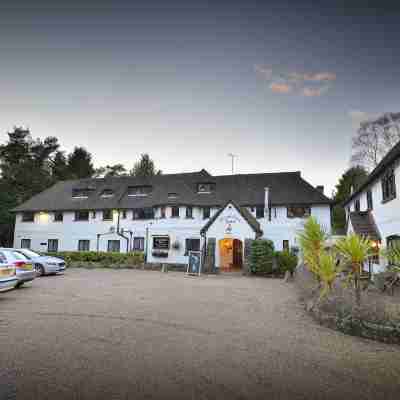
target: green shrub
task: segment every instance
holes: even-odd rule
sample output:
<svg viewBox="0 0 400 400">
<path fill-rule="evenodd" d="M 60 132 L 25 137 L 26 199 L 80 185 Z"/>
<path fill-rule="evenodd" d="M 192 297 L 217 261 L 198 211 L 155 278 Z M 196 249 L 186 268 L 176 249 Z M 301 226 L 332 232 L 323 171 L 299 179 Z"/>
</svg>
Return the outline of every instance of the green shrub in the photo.
<svg viewBox="0 0 400 400">
<path fill-rule="evenodd" d="M 274 246 L 272 241 L 263 239 L 257 239 L 252 242 L 251 247 L 250 264 L 250 268 L 251 272 L 255 274 L 260 273 L 266 274 L 267 273 L 272 273 L 273 271 Z"/>
<path fill-rule="evenodd" d="M 92 251 L 82 252 L 77 251 L 73 252 L 68 252 L 46 253 L 48 255 L 63 258 L 68 266 L 72 263 L 82 263 L 82 265 L 96 265 L 103 267 L 128 266 L 133 266 L 142 264 L 144 261 L 144 254 L 139 252 L 124 253 L 110 252 L 98 252 Z"/>
<path fill-rule="evenodd" d="M 279 272 L 283 274 L 287 271 L 289 271 L 292 275 L 298 263 L 298 257 L 292 252 L 287 251 L 289 250 L 285 250 L 283 251 L 277 251 L 275 254 L 277 262 L 278 270 Z"/>
</svg>

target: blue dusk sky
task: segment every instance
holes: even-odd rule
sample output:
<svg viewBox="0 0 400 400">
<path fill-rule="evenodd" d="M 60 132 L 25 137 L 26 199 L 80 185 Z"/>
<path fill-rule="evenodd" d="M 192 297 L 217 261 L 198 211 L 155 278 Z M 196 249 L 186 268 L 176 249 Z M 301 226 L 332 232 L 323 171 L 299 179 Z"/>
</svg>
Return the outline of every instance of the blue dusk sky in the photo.
<svg viewBox="0 0 400 400">
<path fill-rule="evenodd" d="M 5 142 L 7 133 L 15 124 L 29 127 L 34 137 L 57 136 L 63 148 L 69 151 L 77 145 L 86 147 L 93 155 L 96 166 L 121 162 L 130 169 L 141 153 L 148 152 L 164 173 L 206 169 L 213 174 L 230 174 L 229 152 L 237 154 L 236 173 L 243 173 L 299 170 L 312 185 L 324 184 L 329 195 L 342 172 L 349 166 L 351 139 L 361 119 L 387 111 L 399 112 L 400 76 L 400 7 L 394 2 L 379 2 L 379 7 L 364 8 L 367 2 L 299 1 L 117 1 L 71 2 L 8 2 L 11 6 L 0 5 L 0 141 Z"/>
</svg>

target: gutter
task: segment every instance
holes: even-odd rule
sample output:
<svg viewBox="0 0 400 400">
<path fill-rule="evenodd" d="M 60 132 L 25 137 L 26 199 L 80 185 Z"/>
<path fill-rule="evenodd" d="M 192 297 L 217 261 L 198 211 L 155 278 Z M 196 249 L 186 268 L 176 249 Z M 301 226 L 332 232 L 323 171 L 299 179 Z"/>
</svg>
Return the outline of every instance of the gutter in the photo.
<svg viewBox="0 0 400 400">
<path fill-rule="evenodd" d="M 126 251 L 128 254 L 129 250 L 129 239 L 128 237 L 123 235 L 120 230 L 120 211 L 118 208 L 117 213 L 118 211 L 117 225 L 117 229 L 116 231 L 117 235 L 123 238 L 127 241 L 126 247 Z"/>
</svg>

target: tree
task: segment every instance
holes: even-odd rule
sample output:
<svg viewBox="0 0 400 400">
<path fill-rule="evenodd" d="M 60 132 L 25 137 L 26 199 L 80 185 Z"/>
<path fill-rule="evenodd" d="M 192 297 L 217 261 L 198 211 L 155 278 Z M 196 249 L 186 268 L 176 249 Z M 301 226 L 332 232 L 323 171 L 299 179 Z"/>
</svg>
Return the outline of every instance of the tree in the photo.
<svg viewBox="0 0 400 400">
<path fill-rule="evenodd" d="M 95 172 L 92 162 L 92 156 L 85 148 L 81 147 L 75 147 L 74 151 L 68 155 L 68 170 L 72 177 L 78 179 L 85 178 L 89 178 L 93 176 Z"/>
<path fill-rule="evenodd" d="M 309 217 L 304 225 L 303 231 L 299 233 L 298 238 L 305 265 L 307 268 L 314 276 L 319 285 L 320 294 L 319 299 L 320 301 L 329 294 L 338 275 L 341 269 L 339 265 L 337 265 L 335 256 L 326 250 L 326 243 L 327 235 L 325 231 L 314 217 Z"/>
<path fill-rule="evenodd" d="M 110 165 L 105 166 L 107 167 L 100 167 L 95 170 L 94 176 L 97 177 L 102 177 L 106 178 L 111 177 L 125 176 L 127 175 L 127 171 L 123 164 L 118 163 L 120 164 Z"/>
<path fill-rule="evenodd" d="M 345 171 L 345 172 L 340 178 L 333 196 L 335 204 L 332 211 L 332 224 L 334 231 L 340 230 L 345 228 L 346 224 L 346 214 L 344 209 L 341 204 L 350 196 L 352 188 L 356 190 L 360 187 L 368 175 L 368 174 L 364 167 L 360 166 L 354 166 Z"/>
<path fill-rule="evenodd" d="M 13 131 L 8 133 L 8 141 L 4 144 L 0 146 L 0 167 L 1 171 L 0 186 L 0 242 L 5 245 L 10 245 L 12 241 L 12 237 L 14 222 L 14 216 L 10 211 L 14 207 L 50 186 L 53 182 L 51 171 L 51 160 L 53 155 L 57 150 L 59 146 L 57 138 L 53 137 L 46 138 L 42 141 L 39 139 L 33 140 L 29 130 L 17 127 L 15 127 Z"/>
<path fill-rule="evenodd" d="M 355 137 L 353 138 L 352 145 L 353 152 L 352 157 L 352 162 L 358 165 L 361 164 L 368 168 L 374 168 L 387 153 L 400 139 L 400 113 L 386 113 L 376 119 L 361 122 Z"/>
<path fill-rule="evenodd" d="M 139 161 L 134 164 L 134 166 L 130 172 L 130 175 L 137 177 L 150 177 L 155 175 L 159 175 L 163 172 L 160 170 L 156 170 L 154 162 L 147 153 L 143 153 L 145 154 L 141 154 L 141 157 Z"/>
<path fill-rule="evenodd" d="M 372 242 L 367 238 L 360 237 L 359 235 L 353 234 L 341 239 L 337 242 L 335 247 L 344 259 L 351 267 L 351 272 L 348 277 L 354 282 L 355 293 L 357 305 L 359 306 L 361 302 L 361 294 L 360 277 L 363 265 L 373 253 L 373 249 Z"/>
<path fill-rule="evenodd" d="M 62 151 L 57 151 L 51 163 L 51 173 L 54 181 L 56 182 L 60 180 L 66 180 L 71 178 L 71 174 L 69 170 L 68 162 L 64 152 Z"/>
</svg>

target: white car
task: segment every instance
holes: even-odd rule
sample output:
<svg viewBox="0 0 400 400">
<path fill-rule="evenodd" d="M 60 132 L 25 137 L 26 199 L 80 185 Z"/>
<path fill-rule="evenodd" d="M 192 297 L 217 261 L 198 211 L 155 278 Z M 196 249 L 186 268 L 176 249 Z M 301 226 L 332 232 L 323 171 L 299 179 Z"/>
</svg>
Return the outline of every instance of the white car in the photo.
<svg viewBox="0 0 400 400">
<path fill-rule="evenodd" d="M 50 256 L 42 255 L 33 251 L 29 249 L 21 248 L 23 249 L 15 249 L 16 252 L 18 252 L 30 260 L 33 264 L 37 274 L 39 276 L 50 274 L 54 274 L 63 273 L 66 268 L 66 264 L 64 260 L 60 258 Z"/>
<path fill-rule="evenodd" d="M 18 282 L 16 275 L 16 271 L 15 267 L 8 263 L 5 257 L 6 256 L 0 255 L 0 292 L 5 292 L 11 290 L 13 290 L 16 286 Z"/>
<path fill-rule="evenodd" d="M 16 286 L 17 288 L 21 286 L 25 283 L 34 280 L 36 277 L 36 273 L 34 269 L 31 261 L 27 258 L 13 249 L 7 248 L 0 248 L 0 257 L 6 260 L 6 262 L 15 268 L 16 272 L 17 283 Z"/>
</svg>

